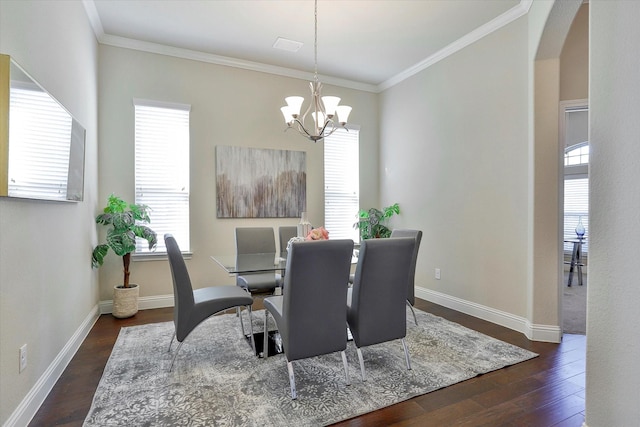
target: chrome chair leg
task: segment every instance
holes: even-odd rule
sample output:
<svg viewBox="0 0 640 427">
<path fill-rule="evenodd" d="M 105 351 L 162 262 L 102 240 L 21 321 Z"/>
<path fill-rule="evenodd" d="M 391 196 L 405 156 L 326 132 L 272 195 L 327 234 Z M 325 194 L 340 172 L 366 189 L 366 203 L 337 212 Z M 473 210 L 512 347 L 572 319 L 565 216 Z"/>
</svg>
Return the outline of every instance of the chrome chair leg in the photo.
<svg viewBox="0 0 640 427">
<path fill-rule="evenodd" d="M 411 370 L 410 356 L 409 355 L 408 348 L 407 346 L 404 338 L 401 339 L 405 354 L 405 357 L 408 371 L 409 370 Z"/>
<path fill-rule="evenodd" d="M 246 334 L 243 321 L 241 310 L 239 306 L 237 307 L 236 308 L 236 314 L 240 321 L 242 333 L 243 337 L 246 337 Z"/>
<path fill-rule="evenodd" d="M 413 315 L 414 321 L 417 326 L 418 324 L 416 314 L 414 309 L 410 302 L 407 300 L 406 302 L 409 308 L 410 308 Z"/>
<path fill-rule="evenodd" d="M 172 371 L 174 364 L 174 363 L 179 352 L 183 343 L 184 342 L 180 342 L 178 346 L 172 359 L 171 365 L 169 371 L 169 372 L 173 372 Z"/>
<path fill-rule="evenodd" d="M 249 323 L 249 330 L 251 346 L 254 356 L 256 353 L 256 349 L 254 336 L 253 331 L 252 313 L 252 309 L 250 305 L 246 305 L 246 310 L 248 311 Z"/>
<path fill-rule="evenodd" d="M 356 347 L 358 356 L 361 369 L 361 375 L 363 383 L 366 379 L 364 363 L 362 352 L 360 348 L 357 348 Z"/>
<path fill-rule="evenodd" d="M 295 383 L 295 379 L 292 362 L 287 361 L 287 365 L 289 376 L 291 392 L 292 400 L 296 400 L 297 399 L 297 395 Z"/>
<path fill-rule="evenodd" d="M 351 385 L 349 374 L 348 365 L 347 359 L 345 351 L 341 351 L 341 354 L 343 362 L 345 372 L 346 384 L 347 386 Z"/>
<path fill-rule="evenodd" d="M 171 351 L 171 347 L 174 340 L 176 336 L 176 334 L 175 329 L 171 339 L 167 352 L 170 352 Z"/>
<path fill-rule="evenodd" d="M 268 310 L 265 310 L 264 328 L 263 345 L 263 358 L 268 358 Z"/>
</svg>

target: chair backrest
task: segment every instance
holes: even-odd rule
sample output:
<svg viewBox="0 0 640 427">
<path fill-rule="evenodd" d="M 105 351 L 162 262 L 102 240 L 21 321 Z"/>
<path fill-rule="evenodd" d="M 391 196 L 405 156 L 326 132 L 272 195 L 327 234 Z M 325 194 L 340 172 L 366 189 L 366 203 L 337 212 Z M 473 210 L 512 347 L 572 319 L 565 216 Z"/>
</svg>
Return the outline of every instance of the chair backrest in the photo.
<svg viewBox="0 0 640 427">
<path fill-rule="evenodd" d="M 279 226 L 279 241 L 280 249 L 279 247 L 280 252 L 284 252 L 287 248 L 287 245 L 290 239 L 297 236 L 297 226 Z"/>
<path fill-rule="evenodd" d="M 236 249 L 238 254 L 267 253 L 275 253 L 276 250 L 275 243 L 274 231 L 272 227 L 238 227 L 235 229 L 236 243 Z"/>
<path fill-rule="evenodd" d="M 287 359 L 290 361 L 345 350 L 347 341 L 346 328 L 346 301 L 351 259 L 353 248 L 353 241 L 349 239 L 297 242 L 293 244 L 288 253 L 286 274 L 283 295 L 283 327 L 279 327 Z"/>
<path fill-rule="evenodd" d="M 415 305 L 415 274 L 417 262 L 417 258 L 422 236 L 422 230 L 402 229 L 394 229 L 391 234 L 390 238 L 403 237 L 411 237 L 415 238 L 416 242 L 412 259 L 412 263 L 410 268 L 407 298 L 411 305 Z"/>
<path fill-rule="evenodd" d="M 365 240 L 361 243 L 360 251 L 353 284 L 351 304 L 348 315 L 352 334 L 357 347 L 361 347 L 406 337 L 406 294 L 403 290 L 407 287 L 412 256 L 415 244 L 415 238 L 382 238 Z"/>
<path fill-rule="evenodd" d="M 176 333 L 180 338 L 179 327 L 188 316 L 195 304 L 194 299 L 192 286 L 187 268 L 183 257 L 179 247 L 174 237 L 170 234 L 165 234 L 164 238 L 173 280 L 174 297 L 175 301 L 174 308 L 174 323 L 176 327 Z"/>
</svg>

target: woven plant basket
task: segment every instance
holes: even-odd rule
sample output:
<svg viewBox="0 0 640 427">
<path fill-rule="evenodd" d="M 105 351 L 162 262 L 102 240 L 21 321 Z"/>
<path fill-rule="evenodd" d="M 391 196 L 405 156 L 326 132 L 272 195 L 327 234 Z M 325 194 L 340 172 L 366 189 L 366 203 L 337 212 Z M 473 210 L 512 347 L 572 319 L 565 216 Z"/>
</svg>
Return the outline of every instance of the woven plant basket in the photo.
<svg viewBox="0 0 640 427">
<path fill-rule="evenodd" d="M 113 306 L 112 315 L 117 318 L 126 318 L 134 316 L 138 312 L 138 308 L 139 286 L 136 284 L 130 284 L 130 287 L 126 288 L 119 286 L 114 287 Z"/>
</svg>

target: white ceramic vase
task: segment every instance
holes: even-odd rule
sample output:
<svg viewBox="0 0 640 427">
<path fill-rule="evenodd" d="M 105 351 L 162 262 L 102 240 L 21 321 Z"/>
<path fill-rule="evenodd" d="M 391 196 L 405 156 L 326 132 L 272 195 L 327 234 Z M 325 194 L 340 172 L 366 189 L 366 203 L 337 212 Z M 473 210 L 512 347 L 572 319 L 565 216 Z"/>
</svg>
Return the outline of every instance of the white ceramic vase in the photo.
<svg viewBox="0 0 640 427">
<path fill-rule="evenodd" d="M 301 218 L 300 222 L 297 227 L 297 237 L 306 238 L 312 228 L 311 224 L 308 219 L 307 216 L 307 212 L 302 212 Z"/>
</svg>

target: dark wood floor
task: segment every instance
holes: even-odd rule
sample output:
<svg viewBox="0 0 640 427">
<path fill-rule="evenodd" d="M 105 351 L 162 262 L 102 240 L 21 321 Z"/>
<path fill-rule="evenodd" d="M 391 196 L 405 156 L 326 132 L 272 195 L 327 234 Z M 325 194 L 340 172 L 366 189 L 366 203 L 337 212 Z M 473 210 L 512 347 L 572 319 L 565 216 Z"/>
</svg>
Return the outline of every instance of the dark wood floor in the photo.
<svg viewBox="0 0 640 427">
<path fill-rule="evenodd" d="M 562 344 L 531 342 L 522 334 L 434 304 L 419 300 L 416 307 L 494 337 L 541 354 L 537 358 L 471 379 L 437 391 L 335 425 L 338 426 L 485 426 L 580 427 L 584 421 L 585 337 L 580 335 L 565 335 Z M 85 341 L 30 424 L 30 426 L 81 426 L 91 404 L 92 398 L 121 327 L 172 320 L 172 308 L 141 311 L 131 319 L 116 319 L 109 315 L 101 316 Z"/>
</svg>

